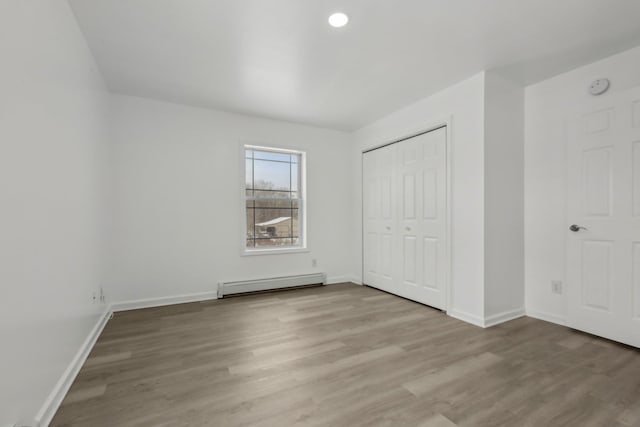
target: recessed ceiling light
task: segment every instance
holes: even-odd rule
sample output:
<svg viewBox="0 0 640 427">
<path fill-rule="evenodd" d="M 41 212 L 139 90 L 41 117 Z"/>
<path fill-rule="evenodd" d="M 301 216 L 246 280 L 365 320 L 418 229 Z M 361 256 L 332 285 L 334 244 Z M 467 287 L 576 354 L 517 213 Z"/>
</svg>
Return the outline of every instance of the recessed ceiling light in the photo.
<svg viewBox="0 0 640 427">
<path fill-rule="evenodd" d="M 349 19 L 347 15 L 343 13 L 339 12 L 332 14 L 328 19 L 329 24 L 334 27 L 338 28 L 343 27 L 348 23 Z"/>
</svg>

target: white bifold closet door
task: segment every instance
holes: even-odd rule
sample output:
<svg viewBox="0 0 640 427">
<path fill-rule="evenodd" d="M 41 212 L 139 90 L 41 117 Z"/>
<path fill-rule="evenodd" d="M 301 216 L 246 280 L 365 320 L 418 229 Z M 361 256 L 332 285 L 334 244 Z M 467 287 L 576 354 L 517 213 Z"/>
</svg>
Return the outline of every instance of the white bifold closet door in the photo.
<svg viewBox="0 0 640 427">
<path fill-rule="evenodd" d="M 441 309 L 446 309 L 446 288 L 448 259 L 447 232 L 447 213 L 446 128 L 441 128 L 363 154 L 363 232 L 364 284 Z"/>
</svg>

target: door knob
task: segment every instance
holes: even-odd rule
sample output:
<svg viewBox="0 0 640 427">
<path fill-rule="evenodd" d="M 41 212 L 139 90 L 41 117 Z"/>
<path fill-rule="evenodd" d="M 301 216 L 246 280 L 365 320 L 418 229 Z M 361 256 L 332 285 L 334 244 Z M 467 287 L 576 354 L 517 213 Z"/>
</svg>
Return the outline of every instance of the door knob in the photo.
<svg viewBox="0 0 640 427">
<path fill-rule="evenodd" d="M 575 232 L 579 232 L 581 230 L 587 230 L 587 228 L 574 224 L 569 227 L 570 231 Z"/>
</svg>

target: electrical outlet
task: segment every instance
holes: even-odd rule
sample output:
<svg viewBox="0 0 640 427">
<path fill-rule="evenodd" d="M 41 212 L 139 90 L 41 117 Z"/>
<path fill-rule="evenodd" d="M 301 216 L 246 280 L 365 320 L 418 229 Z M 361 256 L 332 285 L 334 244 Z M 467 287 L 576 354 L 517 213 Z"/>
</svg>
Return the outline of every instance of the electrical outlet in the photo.
<svg viewBox="0 0 640 427">
<path fill-rule="evenodd" d="M 562 294 L 563 292 L 563 283 L 560 281 L 552 281 L 551 284 L 552 289 L 552 293 L 557 294 Z"/>
<path fill-rule="evenodd" d="M 312 267 L 317 267 L 317 259 L 312 259 Z"/>
<path fill-rule="evenodd" d="M 106 296 L 102 287 L 100 287 L 100 302 L 105 303 L 106 301 Z"/>
</svg>

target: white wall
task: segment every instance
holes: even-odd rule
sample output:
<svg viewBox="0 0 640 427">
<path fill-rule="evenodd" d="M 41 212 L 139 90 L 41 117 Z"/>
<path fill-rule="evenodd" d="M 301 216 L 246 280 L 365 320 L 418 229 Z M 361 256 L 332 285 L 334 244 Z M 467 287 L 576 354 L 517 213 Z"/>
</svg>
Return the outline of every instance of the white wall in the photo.
<svg viewBox="0 0 640 427">
<path fill-rule="evenodd" d="M 104 84 L 67 3 L 63 0 L 2 0 L 0 7 L 0 425 L 12 424 L 20 419 L 32 420 L 105 309 L 101 304 L 92 304 L 92 293 L 100 288 L 104 254 L 107 161 L 108 97 Z"/>
<path fill-rule="evenodd" d="M 524 313 L 524 136 L 524 90 L 522 86 L 513 82 L 494 71 L 486 71 L 485 76 L 485 251 L 485 317 L 490 319 L 497 316 L 511 316 Z"/>
<path fill-rule="evenodd" d="M 602 97 L 640 85 L 640 47 L 625 52 L 525 88 L 525 281 L 527 314 L 562 323 L 566 318 L 566 290 L 562 296 L 551 293 L 551 280 L 566 281 L 566 241 L 568 222 L 566 216 L 566 119 L 569 113 L 578 109 L 592 98 L 587 91 L 589 84 L 597 78 L 608 77 L 612 84 L 610 92 Z"/>
<path fill-rule="evenodd" d="M 119 301 L 140 300 L 210 292 L 214 292 L 218 281 L 265 277 L 321 271 L 334 280 L 349 280 L 351 254 L 355 250 L 350 241 L 353 204 L 350 134 L 346 133 L 125 96 L 113 96 L 115 168 L 115 219 L 113 270 L 109 279 L 113 286 L 113 299 Z M 241 222 L 244 218 L 241 206 L 241 147 L 243 143 L 294 148 L 307 151 L 308 253 L 241 257 Z M 318 268 L 312 268 L 312 259 L 318 259 Z"/>
<path fill-rule="evenodd" d="M 523 288 L 516 285 L 521 273 L 521 201 L 520 146 L 513 144 L 522 125 L 521 90 L 499 76 L 484 72 L 383 118 L 352 134 L 117 95 L 110 97 L 66 1 L 4 0 L 0 5 L 0 265 L 0 425 L 34 417 L 105 308 L 91 298 L 108 281 L 107 295 L 117 302 L 213 292 L 218 281 L 324 270 L 333 281 L 359 279 L 362 271 L 361 230 L 361 151 L 449 120 L 452 161 L 452 314 L 478 324 L 488 317 L 519 306 Z M 565 296 L 551 294 L 550 280 L 565 280 L 566 197 L 565 119 L 568 112 L 590 99 L 585 88 L 596 77 L 610 77 L 613 92 L 640 85 L 640 52 L 637 48 L 529 87 L 525 91 L 524 205 L 526 306 L 529 314 L 562 323 L 567 313 Z M 243 142 L 301 149 L 308 151 L 308 253 L 241 257 L 240 146 Z M 115 170 L 113 194 L 109 181 L 111 161 Z M 318 259 L 318 268 L 312 268 L 311 260 Z"/>
<path fill-rule="evenodd" d="M 483 147 L 484 131 L 484 73 L 480 73 L 441 92 L 389 115 L 355 132 L 354 174 L 355 192 L 357 198 L 354 213 L 354 240 L 358 246 L 354 251 L 353 270 L 356 277 L 362 277 L 362 212 L 361 151 L 412 134 L 448 119 L 452 120 L 450 135 L 452 158 L 452 274 L 451 282 L 452 288 L 451 314 L 476 323 L 482 323 L 484 319 L 484 291 L 483 287 L 484 267 L 484 155 Z"/>
</svg>

